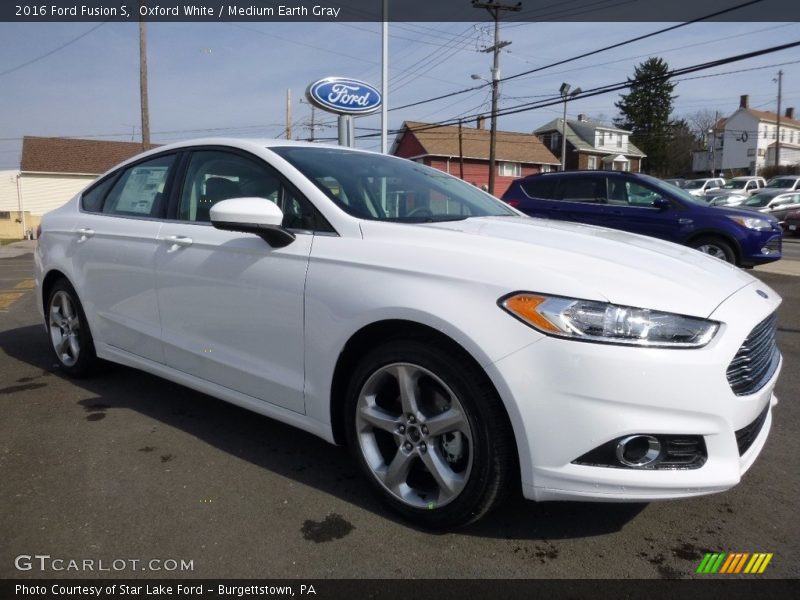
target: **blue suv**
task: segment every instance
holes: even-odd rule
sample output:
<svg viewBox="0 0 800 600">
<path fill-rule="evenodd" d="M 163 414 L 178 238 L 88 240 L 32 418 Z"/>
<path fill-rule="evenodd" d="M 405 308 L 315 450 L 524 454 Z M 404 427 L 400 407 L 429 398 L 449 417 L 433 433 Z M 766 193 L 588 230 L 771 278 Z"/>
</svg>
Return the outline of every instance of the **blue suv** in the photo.
<svg viewBox="0 0 800 600">
<path fill-rule="evenodd" d="M 688 246 L 742 267 L 749 267 L 774 261 L 782 257 L 782 233 L 777 220 L 770 216 L 741 209 L 708 206 L 705 201 L 654 177 L 631 172 L 591 170 L 538 174 L 515 180 L 503 196 L 504 201 L 530 216 L 578 222 L 618 229 L 659 238 Z"/>
</svg>

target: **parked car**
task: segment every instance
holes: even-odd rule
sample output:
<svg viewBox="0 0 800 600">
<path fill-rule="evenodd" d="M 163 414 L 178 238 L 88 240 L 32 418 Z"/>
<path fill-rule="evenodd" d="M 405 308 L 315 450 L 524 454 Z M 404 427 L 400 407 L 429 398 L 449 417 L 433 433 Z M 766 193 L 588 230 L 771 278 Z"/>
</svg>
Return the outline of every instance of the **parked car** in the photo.
<svg viewBox="0 0 800 600">
<path fill-rule="evenodd" d="M 686 182 L 686 179 L 680 178 L 673 178 L 671 179 L 664 179 L 665 182 L 677 186 L 675 187 L 683 188 Z"/>
<path fill-rule="evenodd" d="M 784 229 L 787 234 L 796 236 L 800 235 L 800 210 L 798 210 L 789 213 L 785 218 L 784 223 Z"/>
<path fill-rule="evenodd" d="M 660 238 L 686 245 L 740 266 L 751 266 L 777 260 L 781 257 L 781 230 L 776 219 L 766 215 L 755 217 L 751 211 L 730 208 L 708 207 L 703 200 L 650 176 L 635 173 L 612 171 L 572 171 L 528 176 L 513 182 L 502 198 L 528 215 L 598 225 Z"/>
<path fill-rule="evenodd" d="M 708 256 L 667 242 L 608 229 L 531 219 L 466 182 L 408 160 L 363 151 L 280 140 L 211 139 L 162 146 L 125 162 L 43 219 L 35 259 L 37 301 L 59 370 L 69 376 L 88 376 L 100 358 L 144 370 L 348 446 L 375 492 L 396 512 L 422 526 L 444 528 L 474 521 L 518 487 L 533 500 L 649 501 L 719 492 L 736 484 L 761 452 L 771 428 L 775 384 L 783 361 L 775 342 L 778 295 L 761 281 Z M 731 222 L 755 232 L 765 220 L 731 213 Z M 265 500 L 252 498 L 254 510 Z"/>
<path fill-rule="evenodd" d="M 706 192 L 706 200 L 710 201 L 724 195 L 729 195 L 737 197 L 747 197 L 758 192 L 766 186 L 766 182 L 763 177 L 745 176 L 740 177 L 735 177 L 730 180 L 726 181 L 722 187 Z"/>
<path fill-rule="evenodd" d="M 703 198 L 708 192 L 721 189 L 725 185 L 725 180 L 722 178 L 700 178 L 686 181 L 682 188 L 691 195 Z"/>
<path fill-rule="evenodd" d="M 800 190 L 800 175 L 785 175 L 775 177 L 769 180 L 764 191 L 780 190 L 787 191 L 793 191 Z"/>
<path fill-rule="evenodd" d="M 789 213 L 800 208 L 800 192 L 768 191 L 752 196 L 740 206 L 746 209 L 754 210 L 771 215 L 781 223 Z"/>
<path fill-rule="evenodd" d="M 723 206 L 732 207 L 739 206 L 751 197 L 749 194 L 744 195 L 740 194 L 724 194 L 716 196 L 711 196 L 709 200 L 707 196 L 708 206 Z"/>
</svg>

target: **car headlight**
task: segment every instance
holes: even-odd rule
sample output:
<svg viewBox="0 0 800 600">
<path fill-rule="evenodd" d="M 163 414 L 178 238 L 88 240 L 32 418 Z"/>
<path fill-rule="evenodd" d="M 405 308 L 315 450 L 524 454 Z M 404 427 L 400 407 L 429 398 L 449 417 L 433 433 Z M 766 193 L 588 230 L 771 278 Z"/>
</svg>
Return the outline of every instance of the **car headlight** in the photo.
<svg viewBox="0 0 800 600">
<path fill-rule="evenodd" d="M 543 333 L 554 336 L 583 341 L 665 348 L 699 348 L 709 343 L 719 329 L 719 323 L 714 321 L 648 309 L 623 306 L 602 302 L 528 293 L 516 293 L 500 299 L 499 306 L 528 325 Z"/>
<path fill-rule="evenodd" d="M 765 219 L 756 217 L 728 216 L 731 220 L 748 229 L 763 231 L 771 230 L 773 227 L 771 222 Z"/>
</svg>

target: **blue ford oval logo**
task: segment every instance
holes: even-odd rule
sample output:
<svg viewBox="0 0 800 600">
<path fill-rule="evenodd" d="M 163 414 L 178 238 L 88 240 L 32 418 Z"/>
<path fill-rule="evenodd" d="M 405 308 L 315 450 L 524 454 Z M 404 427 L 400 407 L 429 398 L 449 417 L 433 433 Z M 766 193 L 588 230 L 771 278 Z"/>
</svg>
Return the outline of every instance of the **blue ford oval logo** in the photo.
<svg viewBox="0 0 800 600">
<path fill-rule="evenodd" d="M 364 82 L 358 80 L 340 77 L 328 77 L 315 82 L 308 87 L 306 94 L 309 101 L 320 108 L 327 111 L 342 114 L 367 114 L 375 111 L 381 106 L 382 98 L 381 93 L 374 87 Z"/>
</svg>

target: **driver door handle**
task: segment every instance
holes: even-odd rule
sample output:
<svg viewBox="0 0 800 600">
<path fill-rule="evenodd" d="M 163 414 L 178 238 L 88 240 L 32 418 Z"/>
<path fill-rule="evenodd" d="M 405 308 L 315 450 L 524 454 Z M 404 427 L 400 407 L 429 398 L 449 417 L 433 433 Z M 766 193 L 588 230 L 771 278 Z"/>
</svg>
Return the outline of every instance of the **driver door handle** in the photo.
<svg viewBox="0 0 800 600">
<path fill-rule="evenodd" d="M 81 228 L 77 230 L 77 234 L 80 236 L 78 240 L 79 243 L 85 242 L 88 239 L 95 235 L 95 230 L 88 228 Z"/>
<path fill-rule="evenodd" d="M 191 237 L 176 235 L 164 237 L 164 239 L 170 246 L 169 251 L 174 251 L 182 247 L 187 247 L 192 245 L 193 241 Z"/>
</svg>

